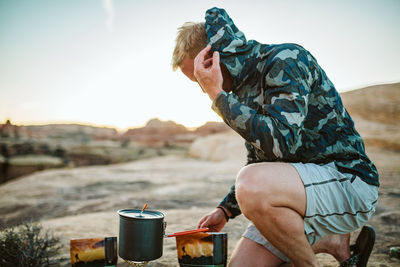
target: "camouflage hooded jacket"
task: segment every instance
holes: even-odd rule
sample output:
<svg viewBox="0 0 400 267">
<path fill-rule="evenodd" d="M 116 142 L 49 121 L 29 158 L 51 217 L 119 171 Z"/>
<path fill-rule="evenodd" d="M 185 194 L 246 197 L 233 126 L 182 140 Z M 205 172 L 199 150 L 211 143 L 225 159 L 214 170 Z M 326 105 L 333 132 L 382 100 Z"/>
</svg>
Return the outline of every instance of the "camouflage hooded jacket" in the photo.
<svg viewBox="0 0 400 267">
<path fill-rule="evenodd" d="M 232 93 L 222 92 L 214 99 L 212 109 L 219 114 L 228 125 L 245 139 L 245 145 L 248 151 L 248 164 L 258 162 L 295 162 L 325 164 L 333 162 L 338 170 L 349 175 L 353 179 L 357 176 L 370 185 L 379 186 L 377 169 L 366 155 L 363 140 L 354 128 L 354 123 L 344 107 L 339 94 L 313 56 L 301 46 L 293 44 L 266 45 L 253 40 L 247 41 L 243 33 L 239 31 L 224 9 L 212 8 L 206 12 L 205 23 L 208 44 L 212 45 L 212 51 L 220 51 L 220 61 L 226 65 L 232 77 Z M 233 185 L 231 190 L 220 204 L 228 208 L 234 217 L 241 213 L 235 197 L 235 189 Z"/>
</svg>

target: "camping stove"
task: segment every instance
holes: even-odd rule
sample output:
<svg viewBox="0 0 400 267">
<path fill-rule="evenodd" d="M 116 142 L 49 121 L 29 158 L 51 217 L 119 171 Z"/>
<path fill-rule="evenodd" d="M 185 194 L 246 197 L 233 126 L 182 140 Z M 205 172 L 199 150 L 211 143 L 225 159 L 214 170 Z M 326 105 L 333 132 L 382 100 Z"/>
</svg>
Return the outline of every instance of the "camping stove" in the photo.
<svg viewBox="0 0 400 267">
<path fill-rule="evenodd" d="M 128 260 L 124 260 L 125 262 L 132 266 L 143 267 L 145 267 L 148 263 L 148 261 L 141 262 L 137 262 Z"/>
</svg>

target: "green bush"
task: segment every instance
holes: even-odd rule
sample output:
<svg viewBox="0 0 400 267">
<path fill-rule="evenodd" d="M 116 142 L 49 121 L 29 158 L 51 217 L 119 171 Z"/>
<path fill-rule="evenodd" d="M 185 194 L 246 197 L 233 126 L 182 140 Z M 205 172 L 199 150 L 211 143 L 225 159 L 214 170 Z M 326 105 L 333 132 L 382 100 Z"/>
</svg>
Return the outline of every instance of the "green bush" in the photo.
<svg viewBox="0 0 400 267">
<path fill-rule="evenodd" d="M 0 267 L 18 267 L 16 266 L 24 267 L 37 267 L 57 265 L 60 261 L 60 259 L 55 258 L 61 248 L 61 246 L 59 238 L 54 236 L 48 231 L 44 232 L 42 226 L 34 223 L 27 223 L 17 228 L 7 229 L 0 232 Z"/>
</svg>

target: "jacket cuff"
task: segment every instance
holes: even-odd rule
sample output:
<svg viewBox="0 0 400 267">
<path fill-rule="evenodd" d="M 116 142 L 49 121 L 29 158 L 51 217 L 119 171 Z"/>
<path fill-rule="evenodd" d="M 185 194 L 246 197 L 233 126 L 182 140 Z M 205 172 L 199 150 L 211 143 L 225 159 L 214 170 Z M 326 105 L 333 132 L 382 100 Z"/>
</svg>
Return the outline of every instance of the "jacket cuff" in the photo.
<svg viewBox="0 0 400 267">
<path fill-rule="evenodd" d="M 220 203 L 219 206 L 222 206 L 226 208 L 231 213 L 231 217 L 229 218 L 234 218 L 242 213 L 237 202 L 235 195 L 235 188 L 233 185 L 230 191 Z"/>
<path fill-rule="evenodd" d="M 222 91 L 216 96 L 212 103 L 211 109 L 212 108 L 219 116 L 223 117 L 223 110 L 227 103 L 228 103 L 228 99 L 229 95 L 224 91 Z"/>
</svg>

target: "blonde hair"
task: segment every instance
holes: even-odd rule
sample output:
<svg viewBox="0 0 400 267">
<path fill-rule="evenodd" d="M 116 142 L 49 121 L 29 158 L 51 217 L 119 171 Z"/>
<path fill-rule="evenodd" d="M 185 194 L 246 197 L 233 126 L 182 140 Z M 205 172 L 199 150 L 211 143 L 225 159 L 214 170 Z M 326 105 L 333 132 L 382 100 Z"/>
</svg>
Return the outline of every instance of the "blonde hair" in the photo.
<svg viewBox="0 0 400 267">
<path fill-rule="evenodd" d="M 185 56 L 187 55 L 191 58 L 194 59 L 201 50 L 206 47 L 207 37 L 205 29 L 205 24 L 203 23 L 186 22 L 179 28 L 175 42 L 175 48 L 173 52 L 172 61 L 171 65 L 174 71 L 180 66 Z"/>
</svg>

